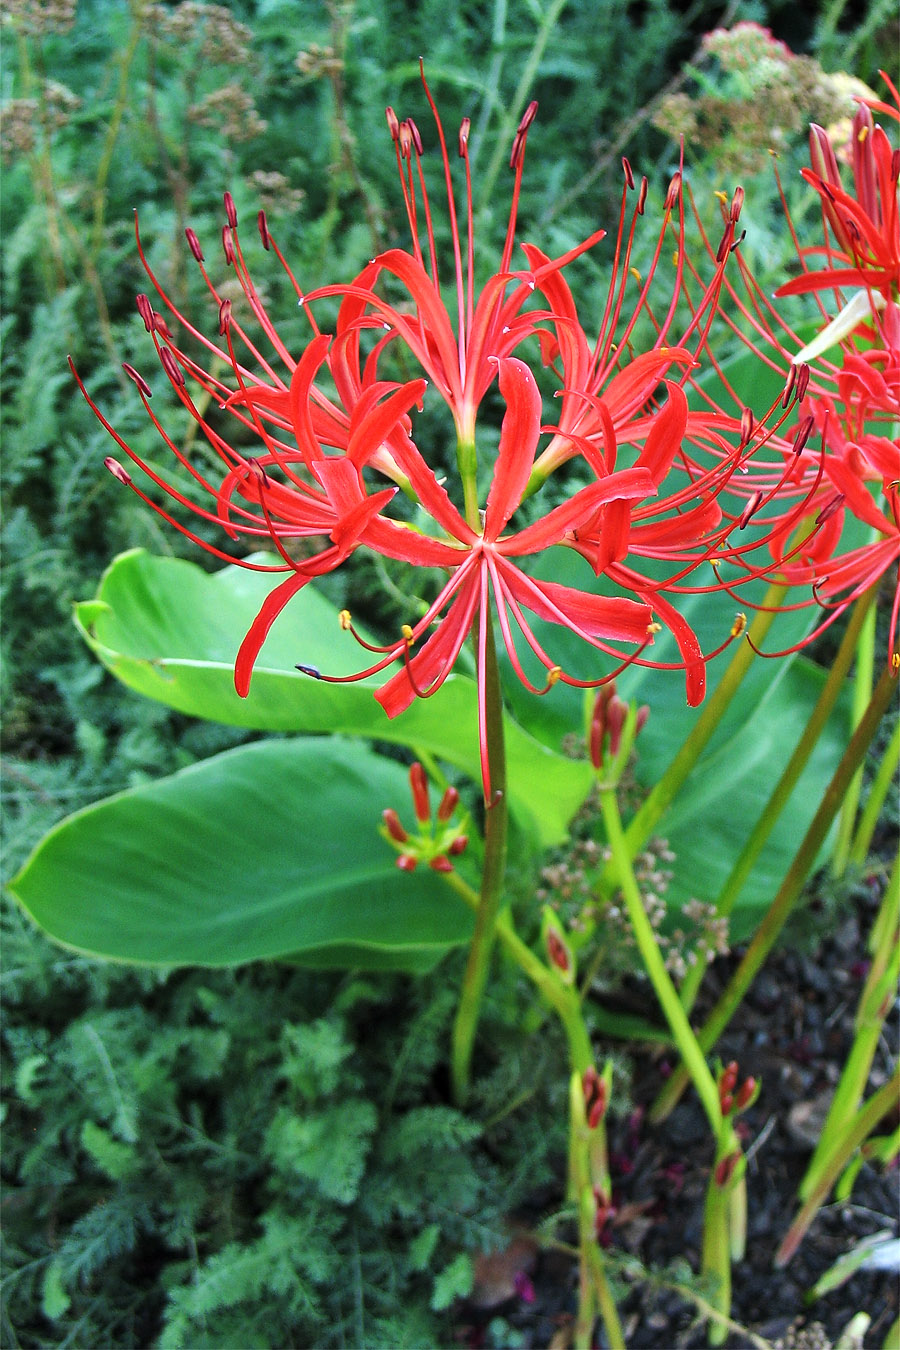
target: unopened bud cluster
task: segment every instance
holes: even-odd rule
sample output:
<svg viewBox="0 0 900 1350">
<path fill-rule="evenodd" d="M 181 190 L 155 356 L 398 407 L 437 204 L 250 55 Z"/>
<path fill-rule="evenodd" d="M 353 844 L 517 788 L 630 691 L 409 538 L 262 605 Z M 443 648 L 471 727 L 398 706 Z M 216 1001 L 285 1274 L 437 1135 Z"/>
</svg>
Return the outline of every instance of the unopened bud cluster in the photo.
<svg viewBox="0 0 900 1350">
<path fill-rule="evenodd" d="M 459 793 L 450 785 L 444 790 L 436 812 L 432 815 L 427 777 L 423 766 L 417 761 L 410 768 L 409 779 L 416 829 L 412 833 L 404 827 L 396 810 L 388 807 L 382 813 L 382 825 L 378 828 L 382 836 L 398 853 L 396 864 L 402 871 L 413 871 L 421 861 L 438 873 L 448 873 L 454 870 L 451 858 L 458 857 L 468 845 L 467 816 L 458 822 L 453 820 L 459 801 Z"/>
<path fill-rule="evenodd" d="M 728 1065 L 721 1069 L 717 1080 L 720 1108 L 724 1117 L 736 1117 L 755 1101 L 759 1091 L 758 1083 L 754 1077 L 749 1076 L 738 1086 L 739 1067 L 737 1061 L 731 1061 Z"/>
<path fill-rule="evenodd" d="M 611 682 L 598 690 L 593 706 L 588 731 L 588 752 L 591 763 L 597 773 L 601 786 L 610 787 L 617 784 L 630 757 L 634 742 L 649 718 L 649 706 L 636 708 L 623 701 L 616 692 L 615 683 Z"/>
</svg>

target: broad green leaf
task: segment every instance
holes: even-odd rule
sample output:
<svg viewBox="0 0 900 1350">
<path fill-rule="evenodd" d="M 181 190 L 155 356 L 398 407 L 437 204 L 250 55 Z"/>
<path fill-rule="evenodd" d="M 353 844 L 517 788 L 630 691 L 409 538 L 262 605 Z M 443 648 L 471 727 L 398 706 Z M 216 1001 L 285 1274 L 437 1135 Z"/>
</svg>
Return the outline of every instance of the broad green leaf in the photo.
<svg viewBox="0 0 900 1350">
<path fill-rule="evenodd" d="M 295 663 L 312 664 L 331 674 L 350 674 L 363 665 L 366 654 L 339 624 L 337 610 L 309 585 L 281 614 L 263 648 L 247 699 L 239 699 L 233 685 L 233 663 L 239 644 L 272 584 L 272 576 L 232 566 L 210 575 L 188 561 L 154 557 L 138 549 L 117 557 L 104 575 L 96 600 L 77 604 L 74 617 L 83 637 L 107 668 L 127 686 L 187 714 L 265 731 L 329 732 L 366 737 L 427 751 L 480 780 L 475 685 L 468 677 L 451 675 L 433 699 L 417 700 L 401 717 L 389 720 L 372 695 L 380 680 L 343 684 L 322 683 L 296 671 Z M 542 848 L 564 839 L 568 823 L 590 789 L 590 775 L 585 765 L 563 757 L 507 719 L 510 808 L 520 828 Z"/>
<path fill-rule="evenodd" d="M 773 660 L 756 658 L 692 773 L 657 828 L 657 835 L 667 838 L 676 857 L 667 901 L 675 909 L 691 898 L 713 902 L 790 757 L 821 690 L 826 672 L 797 654 Z M 840 701 L 742 893 L 731 920 L 731 937 L 741 938 L 753 930 L 774 895 L 815 812 L 848 739 L 847 698 Z M 623 697 L 650 705 L 650 718 L 637 743 L 636 777 L 648 789 L 658 781 L 703 711 L 687 706 L 682 672 L 631 667 L 616 682 Z M 511 669 L 505 668 L 504 691 L 516 715 L 534 736 L 553 746 L 574 725 L 584 730 L 586 695 L 558 684 L 546 699 L 525 699 Z M 736 606 L 727 596 L 682 596 L 678 606 L 697 631 L 705 650 L 715 647 Z M 552 624 L 534 625 L 540 640 L 565 669 L 587 676 L 592 654 L 574 635 Z M 540 576 L 586 589 L 600 586 L 581 557 L 558 548 L 540 559 Z M 777 616 L 766 645 L 774 650 L 797 642 L 811 627 L 809 612 L 788 611 Z M 654 659 L 677 660 L 673 641 L 665 633 L 656 640 Z M 714 687 L 729 658 L 726 652 L 709 670 L 709 688 Z"/>
<path fill-rule="evenodd" d="M 153 784 L 120 794 L 65 819 L 43 840 L 10 887 L 34 920 L 57 941 L 91 955 L 134 962 L 220 966 L 279 956 L 322 968 L 428 970 L 452 947 L 468 941 L 473 923 L 467 909 L 429 869 L 403 874 L 376 829 L 382 807 L 408 802 L 408 781 L 403 767 L 363 747 L 327 737 L 259 742 L 230 751 Z"/>
</svg>

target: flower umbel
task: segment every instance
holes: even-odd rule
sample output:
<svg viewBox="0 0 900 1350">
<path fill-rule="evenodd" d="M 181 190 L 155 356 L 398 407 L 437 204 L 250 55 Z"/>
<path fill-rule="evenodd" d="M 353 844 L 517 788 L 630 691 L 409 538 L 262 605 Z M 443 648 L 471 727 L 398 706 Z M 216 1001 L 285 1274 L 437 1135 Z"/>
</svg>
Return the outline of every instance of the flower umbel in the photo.
<svg viewBox="0 0 900 1350">
<path fill-rule="evenodd" d="M 150 420 L 184 472 L 183 482 L 167 480 L 114 430 L 77 379 L 86 398 L 129 460 L 151 480 L 148 492 L 118 460 L 106 461 L 112 472 L 180 531 L 221 559 L 285 576 L 267 598 L 240 646 L 235 663 L 235 688 L 244 697 L 266 635 L 283 608 L 310 580 L 339 566 L 359 547 L 448 577 L 420 618 L 383 647 L 371 647 L 376 662 L 351 677 L 298 666 L 307 675 L 342 682 L 401 664 L 375 696 L 390 717 L 442 687 L 470 633 L 477 649 L 482 766 L 486 797 L 491 800 L 485 726 L 485 663 L 489 631 L 496 620 L 510 664 L 528 689 L 543 694 L 560 681 L 582 687 L 602 686 L 629 663 L 653 664 L 647 652 L 662 624 L 675 638 L 691 704 L 703 699 L 706 654 L 669 597 L 703 561 L 743 556 L 728 540 L 739 519 L 722 511 L 717 499 L 765 438 L 758 424 L 686 398 L 707 347 L 739 221 L 741 193 L 735 194 L 707 279 L 686 264 L 681 174 L 670 184 L 652 262 L 645 278 L 632 273 L 632 247 L 647 197 L 627 162 L 609 291 L 597 339 L 589 341 L 562 273 L 568 264 L 604 238 L 602 229 L 556 259 L 525 243 L 525 268 L 512 265 L 516 219 L 526 140 L 537 104 L 525 110 L 512 148 L 513 193 L 499 264 L 478 290 L 466 120 L 457 141 L 465 179 L 465 228 L 460 226 L 443 126 L 423 78 L 438 137 L 452 247 L 453 303 L 445 305 L 420 131 L 387 110 L 412 238 L 411 249 L 390 248 L 373 259 L 352 282 L 303 292 L 259 212 L 261 244 L 277 254 L 313 332 L 298 358 L 284 344 L 247 270 L 232 195 L 225 194 L 224 255 L 243 292 L 240 305 L 216 289 L 195 231 L 187 230 L 188 245 L 217 308 L 218 340 L 208 339 L 175 307 L 137 243 L 155 300 L 141 294 L 137 305 L 167 380 L 221 463 L 219 474 L 211 475 L 169 436 L 153 410 L 149 383 L 127 365 Z M 620 592 L 604 595 L 533 578 L 520 561 L 561 543 L 573 548 Z M 419 444 L 414 420 L 427 401 L 442 400 L 452 416 L 459 476 L 455 486 L 442 477 L 441 456 Z M 534 618 L 569 629 L 605 659 L 588 679 L 561 668 L 535 631 Z M 494 387 L 505 405 L 497 449 L 489 465 L 477 436 L 478 411 Z M 213 524 L 232 542 L 269 543 L 279 556 L 270 562 L 238 559 L 205 537 Z M 649 297 L 670 230 L 675 233 L 674 288 L 659 308 Z M 559 420 L 547 424 L 534 354 L 558 382 Z M 664 560 L 671 571 L 664 581 L 645 576 L 640 559 Z M 422 374 L 398 380 L 388 362 L 402 350 L 404 372 L 412 362 Z M 541 512 L 539 493 L 554 475 L 563 488 Z M 315 314 L 338 304 L 332 333 L 323 332 Z M 349 613 L 341 625 L 356 635 Z M 255 438 L 255 454 L 240 448 Z"/>
</svg>

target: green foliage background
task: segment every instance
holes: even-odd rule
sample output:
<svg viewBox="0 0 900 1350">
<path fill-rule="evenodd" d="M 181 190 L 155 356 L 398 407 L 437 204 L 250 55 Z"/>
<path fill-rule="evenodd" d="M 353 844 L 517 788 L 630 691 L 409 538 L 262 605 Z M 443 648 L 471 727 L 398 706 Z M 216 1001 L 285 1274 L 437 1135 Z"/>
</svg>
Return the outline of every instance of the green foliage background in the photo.
<svg viewBox="0 0 900 1350">
<path fill-rule="evenodd" d="M 519 235 L 560 252 L 616 213 L 622 152 L 661 190 L 673 165 L 674 147 L 649 125 L 654 102 L 711 27 L 745 18 L 767 24 L 795 49 L 868 78 L 890 61 L 889 7 L 653 0 L 498 0 L 490 7 L 454 0 L 261 1 L 214 8 L 84 0 L 71 9 L 18 2 L 4 4 L 2 262 L 4 876 L 60 816 L 122 788 L 142 784 L 248 739 L 248 732 L 186 718 L 120 691 L 78 639 L 70 615 L 115 553 L 138 545 L 167 555 L 188 550 L 101 468 L 109 439 L 74 390 L 64 360 L 69 352 L 111 420 L 152 463 L 166 458 L 119 363 L 142 365 L 148 351 L 132 299 L 146 284 L 134 247 L 132 212 L 137 209 L 150 261 L 179 303 L 199 309 L 204 293 L 182 234 L 190 223 L 213 254 L 226 186 L 248 220 L 261 201 L 298 278 L 347 280 L 376 249 L 406 236 L 383 106 L 426 120 L 416 61 L 421 53 L 450 134 L 470 114 L 480 249 L 491 257 L 505 230 L 508 143 L 529 98 L 542 105 L 529 142 Z M 0 1338 L 4 1345 L 322 1346 L 435 1344 L 448 1338 L 446 1309 L 472 1276 L 466 1253 L 498 1241 L 503 1217 L 551 1178 L 563 1152 L 554 1071 L 561 1054 L 549 1031 L 523 1045 L 511 1030 L 522 1019 L 522 990 L 499 981 L 487 1013 L 481 1098 L 468 1119 L 444 1105 L 443 1062 L 454 979 L 364 981 L 257 965 L 232 972 L 145 973 L 89 961 L 49 945 L 10 904 L 3 909 L 5 1272 Z M 775 269 L 785 258 L 768 204 L 758 211 L 763 262 Z M 586 304 L 602 300 L 602 259 L 583 264 Z M 695 165 L 696 184 L 725 188 L 713 157 Z M 301 332 L 295 305 L 285 303 L 278 322 L 287 343 Z M 365 576 L 373 622 L 387 577 Z M 188 24 L 180 39 L 165 36 L 174 15 Z"/>
</svg>

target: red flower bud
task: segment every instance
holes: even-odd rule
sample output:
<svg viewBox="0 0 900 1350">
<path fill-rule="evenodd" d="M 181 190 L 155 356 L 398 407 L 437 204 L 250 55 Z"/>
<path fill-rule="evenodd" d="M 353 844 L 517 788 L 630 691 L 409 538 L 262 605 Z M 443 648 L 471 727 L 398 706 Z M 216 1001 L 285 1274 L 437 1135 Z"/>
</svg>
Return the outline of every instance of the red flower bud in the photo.
<svg viewBox="0 0 900 1350">
<path fill-rule="evenodd" d="M 444 792 L 437 810 L 437 819 L 441 822 L 445 822 L 449 820 L 452 815 L 459 800 L 459 793 L 454 787 L 450 786 Z"/>
<path fill-rule="evenodd" d="M 749 1076 L 744 1082 L 735 1097 L 735 1111 L 740 1112 L 748 1105 L 756 1090 L 757 1084 L 754 1077 Z"/>
<path fill-rule="evenodd" d="M 399 843 L 403 843 L 407 842 L 409 837 L 402 825 L 396 811 L 391 808 L 387 808 L 382 813 L 382 819 L 386 829 L 391 838 Z"/>
<path fill-rule="evenodd" d="M 429 867 L 434 871 L 438 873 L 449 873 L 453 871 L 453 866 L 449 859 L 446 855 L 438 855 L 429 860 Z"/>
<path fill-rule="evenodd" d="M 546 935 L 546 945 L 549 958 L 556 967 L 565 974 L 570 973 L 571 965 L 568 951 L 563 941 L 553 929 L 549 928 Z"/>
<path fill-rule="evenodd" d="M 414 856 L 406 854 L 400 854 L 396 860 L 396 866 L 401 870 L 408 872 L 414 871 L 417 865 L 417 860 Z"/>
<path fill-rule="evenodd" d="M 409 778 L 415 816 L 421 826 L 430 822 L 431 814 L 429 799 L 427 777 L 421 764 L 417 761 L 410 767 Z"/>
</svg>

